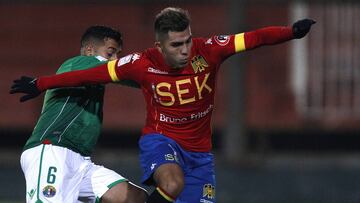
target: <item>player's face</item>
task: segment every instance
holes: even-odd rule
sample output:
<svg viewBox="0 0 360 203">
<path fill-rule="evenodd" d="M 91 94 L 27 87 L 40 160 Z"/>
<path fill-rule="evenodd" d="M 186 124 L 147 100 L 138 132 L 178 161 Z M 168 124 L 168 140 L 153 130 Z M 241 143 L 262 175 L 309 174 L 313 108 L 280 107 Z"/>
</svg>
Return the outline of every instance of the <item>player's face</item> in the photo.
<svg viewBox="0 0 360 203">
<path fill-rule="evenodd" d="M 118 55 L 121 51 L 121 46 L 113 39 L 109 38 L 105 38 L 104 41 L 104 43 L 102 43 L 94 47 L 92 55 L 97 56 L 101 56 L 109 60 L 114 60 L 118 58 Z"/>
<path fill-rule="evenodd" d="M 175 32 L 169 31 L 167 37 L 166 37 L 156 44 L 160 51 L 162 53 L 166 63 L 170 66 L 177 69 L 183 68 L 187 66 L 191 55 L 192 41 L 190 26 L 188 28 L 183 31 L 179 32 Z"/>
</svg>

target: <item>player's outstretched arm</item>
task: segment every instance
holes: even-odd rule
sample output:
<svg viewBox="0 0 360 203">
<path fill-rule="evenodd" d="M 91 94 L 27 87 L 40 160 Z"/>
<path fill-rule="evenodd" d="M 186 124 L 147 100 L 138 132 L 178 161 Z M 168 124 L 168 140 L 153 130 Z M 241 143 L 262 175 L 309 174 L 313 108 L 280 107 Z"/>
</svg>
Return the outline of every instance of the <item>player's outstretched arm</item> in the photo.
<svg viewBox="0 0 360 203">
<path fill-rule="evenodd" d="M 71 87 L 87 85 L 96 84 L 102 84 L 112 82 L 112 80 L 107 67 L 107 63 L 99 66 L 92 68 L 84 70 L 80 70 L 68 72 L 56 75 L 33 78 L 27 76 L 23 76 L 20 78 L 13 81 L 13 85 L 11 87 L 10 94 L 19 93 L 24 93 L 25 95 L 20 98 L 20 101 L 23 102 L 36 97 L 42 92 L 48 89 L 58 88 L 63 87 Z"/>
<path fill-rule="evenodd" d="M 267 45 L 272 45 L 277 44 L 293 39 L 298 39 L 304 37 L 310 30 L 312 25 L 316 23 L 313 19 L 303 19 L 294 23 L 291 27 L 281 26 L 271 26 L 248 32 L 245 32 L 243 36 L 244 40 L 245 50 L 248 50 L 256 48 L 260 46 Z M 240 51 L 242 50 L 237 50 Z"/>
</svg>

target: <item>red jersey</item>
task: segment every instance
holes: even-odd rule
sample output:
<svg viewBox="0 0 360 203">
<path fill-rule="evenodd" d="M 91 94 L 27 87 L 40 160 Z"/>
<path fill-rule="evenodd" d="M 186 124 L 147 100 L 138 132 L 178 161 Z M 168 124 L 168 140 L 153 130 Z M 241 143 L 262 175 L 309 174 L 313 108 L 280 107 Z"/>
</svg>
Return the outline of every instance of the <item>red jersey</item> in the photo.
<svg viewBox="0 0 360 203">
<path fill-rule="evenodd" d="M 168 66 L 165 62 L 161 53 L 155 48 L 145 50 L 143 53 L 135 53 L 120 59 L 114 64 L 116 73 L 119 80 L 123 79 L 136 81 L 142 88 L 143 93 L 147 106 L 147 114 L 145 127 L 143 129 L 143 135 L 151 133 L 159 133 L 171 138 L 179 144 L 185 149 L 190 151 L 205 152 L 210 151 L 211 147 L 211 117 L 214 105 L 214 99 L 216 76 L 220 66 L 224 59 L 235 53 L 234 42 L 234 36 L 218 36 L 213 38 L 205 39 L 196 38 L 192 40 L 191 60 L 185 68 L 179 69 L 175 69 Z"/>
<path fill-rule="evenodd" d="M 220 65 L 223 61 L 234 53 L 254 48 L 262 45 L 279 43 L 293 38 L 291 27 L 269 27 L 250 32 L 227 36 L 222 35 L 209 38 L 194 38 L 192 41 L 192 51 L 190 61 L 186 67 L 181 69 L 175 69 L 168 66 L 165 62 L 161 53 L 155 48 L 148 49 L 141 53 L 134 53 L 96 68 L 81 71 L 71 72 L 49 77 L 43 77 L 38 79 L 37 86 L 41 90 L 57 87 L 74 86 L 88 84 L 114 82 L 122 80 L 132 80 L 137 82 L 141 86 L 147 107 L 147 114 L 145 127 L 143 129 L 143 135 L 154 133 L 159 133 L 171 138 L 186 150 L 198 152 L 207 152 L 211 150 L 211 117 L 214 106 L 214 97 L 216 85 L 216 78 Z"/>
</svg>

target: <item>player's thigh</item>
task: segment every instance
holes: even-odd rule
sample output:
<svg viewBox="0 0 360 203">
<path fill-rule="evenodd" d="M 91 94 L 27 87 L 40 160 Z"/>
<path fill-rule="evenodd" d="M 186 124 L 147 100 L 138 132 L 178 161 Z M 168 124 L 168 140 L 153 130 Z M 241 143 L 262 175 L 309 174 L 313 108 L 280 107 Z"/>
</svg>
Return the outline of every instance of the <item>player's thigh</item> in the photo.
<svg viewBox="0 0 360 203">
<path fill-rule="evenodd" d="M 90 199 L 99 199 L 103 202 L 127 202 L 127 198 L 133 198 L 138 199 L 145 198 L 145 190 L 139 187 L 134 188 L 135 185 L 129 184 L 128 180 L 119 174 L 114 171 L 98 165 L 93 164 L 88 172 L 85 176 L 81 184 L 79 199 L 83 201 L 87 199 L 91 202 Z M 138 195 L 139 198 L 135 198 L 134 195 Z"/>
<path fill-rule="evenodd" d="M 215 184 L 216 186 L 215 177 L 215 173 L 213 163 L 212 161 L 205 162 L 199 161 L 204 164 L 191 168 L 191 170 L 186 170 L 185 177 L 185 186 L 182 192 L 178 197 L 176 203 L 190 203 L 194 202 L 211 203 L 216 203 L 215 194 Z"/>
<path fill-rule="evenodd" d="M 83 175 L 79 169 L 86 167 L 81 167 L 83 163 L 80 155 L 65 148 L 49 145 L 41 145 L 24 151 L 21 156 L 21 165 L 26 181 L 26 196 L 27 202 L 35 202 L 39 200 L 43 202 L 75 202 L 77 198 L 80 186 L 80 183 Z"/>
<path fill-rule="evenodd" d="M 153 176 L 154 172 L 159 173 L 158 167 L 170 164 L 177 168 L 175 169 L 180 169 L 184 166 L 184 162 L 182 158 L 182 154 L 180 149 L 176 142 L 162 135 L 155 134 L 153 135 L 148 135 L 141 138 L 139 142 L 140 152 L 140 161 L 143 172 L 142 183 L 149 185 L 154 184 L 153 180 Z M 165 173 L 160 173 L 167 177 L 168 173 L 164 174 Z M 162 181 L 156 180 L 157 184 Z M 170 170 L 166 170 L 167 167 L 165 167 L 165 172 Z M 174 174 L 177 170 L 174 170 Z"/>
<path fill-rule="evenodd" d="M 215 195 L 215 181 L 214 181 L 210 179 L 206 180 L 207 179 L 202 179 L 202 180 L 195 177 L 186 177 L 185 180 L 186 183 L 184 188 L 182 192 L 179 196 L 176 201 L 176 203 L 190 203 L 195 202 L 210 203 L 214 203 L 216 202 Z"/>
<path fill-rule="evenodd" d="M 101 199 L 101 203 L 143 203 L 146 201 L 147 195 L 146 191 L 142 188 L 130 182 L 126 181 L 118 184 L 109 189 L 102 197 Z"/>
</svg>

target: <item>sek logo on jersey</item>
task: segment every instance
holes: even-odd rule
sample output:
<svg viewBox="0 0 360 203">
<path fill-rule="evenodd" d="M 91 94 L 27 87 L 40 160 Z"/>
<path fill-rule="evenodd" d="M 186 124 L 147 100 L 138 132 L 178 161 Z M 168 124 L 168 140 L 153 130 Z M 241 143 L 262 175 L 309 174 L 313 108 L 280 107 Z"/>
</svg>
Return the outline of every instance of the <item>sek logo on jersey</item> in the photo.
<svg viewBox="0 0 360 203">
<path fill-rule="evenodd" d="M 230 40 L 230 36 L 226 35 L 221 35 L 213 37 L 215 38 L 215 42 L 221 46 L 224 46 L 228 44 Z"/>
<path fill-rule="evenodd" d="M 212 89 L 207 82 L 211 73 L 207 73 L 201 78 L 198 76 L 187 78 L 180 80 L 175 80 L 175 84 L 166 82 L 161 82 L 157 84 L 153 84 L 152 88 L 154 91 L 154 97 L 161 105 L 166 106 L 173 106 L 177 100 L 181 106 L 185 104 L 190 103 L 203 99 L 203 96 L 212 92 Z"/>
</svg>

